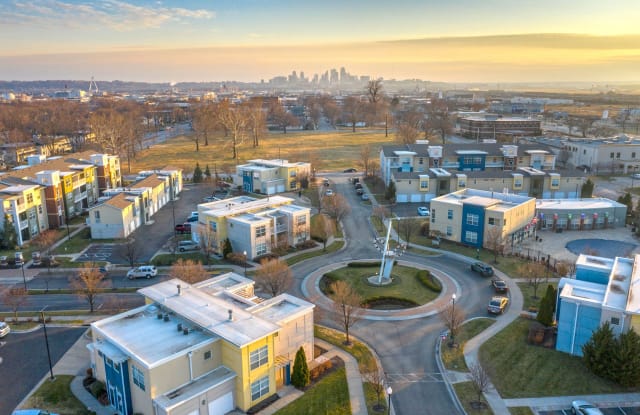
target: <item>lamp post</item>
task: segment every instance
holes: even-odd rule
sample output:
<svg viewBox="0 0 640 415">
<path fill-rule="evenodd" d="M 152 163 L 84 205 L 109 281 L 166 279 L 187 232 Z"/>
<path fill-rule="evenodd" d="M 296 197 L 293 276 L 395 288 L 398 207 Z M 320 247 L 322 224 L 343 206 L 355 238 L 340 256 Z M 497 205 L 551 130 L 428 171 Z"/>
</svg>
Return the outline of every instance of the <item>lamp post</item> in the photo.
<svg viewBox="0 0 640 415">
<path fill-rule="evenodd" d="M 26 279 L 24 269 L 24 259 L 22 259 L 21 264 L 21 269 L 22 273 L 23 281 L 25 292 L 25 294 L 27 290 L 27 286 Z"/>
<path fill-rule="evenodd" d="M 174 237 L 177 233 L 176 229 L 175 214 L 175 198 L 172 198 L 171 202 L 172 210 L 172 214 L 174 233 Z"/>
<path fill-rule="evenodd" d="M 390 415 L 391 409 L 391 398 L 393 391 L 391 386 L 387 386 L 386 390 L 388 397 L 388 415 Z"/>
<path fill-rule="evenodd" d="M 451 328 L 450 326 L 451 334 L 451 340 L 450 345 L 452 348 L 455 344 L 454 337 L 454 332 L 455 318 L 456 320 L 455 313 L 455 303 L 456 297 L 457 299 L 456 293 L 453 293 L 451 299 L 452 297 L 452 310 L 450 322 Z"/>
<path fill-rule="evenodd" d="M 247 250 L 243 251 L 244 261 L 244 277 L 248 276 L 247 275 Z"/>
<path fill-rule="evenodd" d="M 50 350 L 46 326 L 46 321 L 44 313 L 44 311 L 47 307 L 46 305 L 40 312 L 43 325 L 45 341 L 47 351 L 48 361 L 50 372 L 50 380 L 55 380 L 52 369 L 52 364 Z"/>
</svg>

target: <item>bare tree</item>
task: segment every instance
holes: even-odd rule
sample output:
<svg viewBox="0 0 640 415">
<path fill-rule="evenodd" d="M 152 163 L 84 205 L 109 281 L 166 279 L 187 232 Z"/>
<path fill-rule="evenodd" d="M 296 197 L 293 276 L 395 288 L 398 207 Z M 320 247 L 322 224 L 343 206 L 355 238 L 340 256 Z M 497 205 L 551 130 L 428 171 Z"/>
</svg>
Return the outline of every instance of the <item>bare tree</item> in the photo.
<svg viewBox="0 0 640 415">
<path fill-rule="evenodd" d="M 396 130 L 395 139 L 398 143 L 403 144 L 415 144 L 419 136 L 419 131 L 411 125 L 404 123 L 398 123 Z"/>
<path fill-rule="evenodd" d="M 131 268 L 133 268 L 139 256 L 139 250 L 136 244 L 135 239 L 130 235 L 126 240 L 124 244 L 124 256 L 127 260 Z"/>
<path fill-rule="evenodd" d="M 237 148 L 244 140 L 246 133 L 248 119 L 245 108 L 229 103 L 229 101 L 225 100 L 218 105 L 217 119 L 220 124 L 228 134 L 227 140 L 228 139 L 232 148 L 232 159 L 238 159 L 238 153 Z"/>
<path fill-rule="evenodd" d="M 449 111 L 448 105 L 446 100 L 433 100 L 431 104 L 427 108 L 427 119 L 425 125 L 425 131 L 437 133 L 441 136 L 442 142 L 444 145 L 446 142 L 446 135 L 451 133 L 453 129 L 454 121 L 452 116 Z"/>
<path fill-rule="evenodd" d="M 86 299 L 89 304 L 91 314 L 94 311 L 97 295 L 108 286 L 108 282 L 104 280 L 104 275 L 99 270 L 96 264 L 92 263 L 86 263 L 80 270 L 77 276 L 70 278 L 70 286 L 77 294 Z"/>
<path fill-rule="evenodd" d="M 331 126 L 335 128 L 338 119 L 340 115 L 340 109 L 334 100 L 328 99 L 323 102 L 322 107 L 323 113 L 325 117 L 329 122 Z"/>
<path fill-rule="evenodd" d="M 460 328 L 465 320 L 465 315 L 463 310 L 459 307 L 455 307 L 455 303 L 451 302 L 444 308 L 440 314 L 441 319 L 449 331 L 451 339 L 450 345 L 454 346 L 453 340 L 458 333 Z"/>
<path fill-rule="evenodd" d="M 1 299 L 3 304 L 9 307 L 12 311 L 14 315 L 14 321 L 17 322 L 18 320 L 17 314 L 20 307 L 26 302 L 27 298 L 27 292 L 24 287 L 19 287 L 15 286 L 8 289 L 2 293 Z"/>
<path fill-rule="evenodd" d="M 247 129 L 251 136 L 253 147 L 258 147 L 262 138 L 266 131 L 266 115 L 262 108 L 262 99 L 254 99 L 245 105 L 245 112 L 247 119 Z"/>
<path fill-rule="evenodd" d="M 570 158 L 570 154 L 569 149 L 565 147 L 558 153 L 557 158 L 558 162 L 562 164 L 563 168 L 567 166 L 567 163 Z"/>
<path fill-rule="evenodd" d="M 593 118 L 587 117 L 581 117 L 576 119 L 576 122 L 577 126 L 581 132 L 583 138 L 586 138 L 587 134 L 589 130 L 592 126 L 595 120 Z"/>
<path fill-rule="evenodd" d="M 293 282 L 293 275 L 286 261 L 277 258 L 275 259 L 263 259 L 260 263 L 260 267 L 257 271 L 254 278 L 258 287 L 267 292 L 273 297 L 274 297 L 284 292 L 290 288 Z"/>
<path fill-rule="evenodd" d="M 172 265 L 169 271 L 169 276 L 172 278 L 176 278 L 191 284 L 203 281 L 209 277 L 201 262 L 189 259 L 185 260 L 180 258 Z"/>
<path fill-rule="evenodd" d="M 518 271 L 521 276 L 523 276 L 534 289 L 534 293 L 533 298 L 537 300 L 537 290 L 539 286 L 543 279 L 546 269 L 545 264 L 538 262 L 526 262 L 518 267 Z"/>
<path fill-rule="evenodd" d="M 349 330 L 357 323 L 361 320 L 364 312 L 362 301 L 362 297 L 353 289 L 351 285 L 344 281 L 340 280 L 331 284 L 331 290 L 335 316 L 338 324 L 344 329 L 346 336 L 345 344 L 350 346 Z"/>
<path fill-rule="evenodd" d="M 491 384 L 489 375 L 479 363 L 475 363 L 477 364 L 473 364 L 469 367 L 470 377 L 472 381 L 474 389 L 477 394 L 477 402 L 482 402 L 482 394 L 488 391 Z"/>
<path fill-rule="evenodd" d="M 410 244 L 412 236 L 416 233 L 420 231 L 422 221 L 418 219 L 414 218 L 406 218 L 398 221 L 398 231 L 401 236 L 404 240 L 406 244 Z"/>
<path fill-rule="evenodd" d="M 215 130 L 217 122 L 217 112 L 215 104 L 207 103 L 194 108 L 192 120 L 192 127 L 195 133 L 191 135 L 191 139 L 196 143 L 196 152 L 199 151 L 200 140 L 203 139 L 206 147 L 209 143 L 209 139 Z"/>
<path fill-rule="evenodd" d="M 272 122 L 282 128 L 284 134 L 286 134 L 288 126 L 298 126 L 298 119 L 294 115 L 289 112 L 279 103 L 273 103 L 269 109 L 269 117 Z"/>
<path fill-rule="evenodd" d="M 352 125 L 352 132 L 356 132 L 356 124 L 361 121 L 363 110 L 363 106 L 359 98 L 354 96 L 349 96 L 344 100 L 343 109 L 343 117 L 345 121 Z"/>
<path fill-rule="evenodd" d="M 484 246 L 492 252 L 494 256 L 494 264 L 498 264 L 498 255 L 502 254 L 504 247 L 504 239 L 502 230 L 502 226 L 489 226 L 486 235 L 484 242 Z"/>
<path fill-rule="evenodd" d="M 330 217 L 336 219 L 337 224 L 347 215 L 352 211 L 346 199 L 343 195 L 339 194 L 335 194 L 331 196 L 325 196 L 321 199 L 325 210 Z"/>
<path fill-rule="evenodd" d="M 370 164 L 372 160 L 371 151 L 371 147 L 369 143 L 366 143 L 361 146 L 360 151 L 360 160 L 363 171 L 365 177 L 368 177 L 370 172 Z"/>
<path fill-rule="evenodd" d="M 48 273 L 50 273 L 51 261 L 50 249 L 57 239 L 57 233 L 52 230 L 45 230 L 37 235 L 32 241 L 32 242 L 41 252 L 46 254 L 47 258 L 47 263 Z M 47 283 L 47 291 L 48 289 L 48 281 Z"/>
<path fill-rule="evenodd" d="M 315 219 L 312 223 L 311 229 L 311 233 L 313 237 L 322 240 L 323 244 L 323 249 L 326 250 L 327 241 L 333 236 L 335 232 L 335 228 L 332 220 L 325 215 L 320 212 L 315 218 Z"/>
<path fill-rule="evenodd" d="M 208 266 L 210 261 L 210 257 L 212 253 L 216 251 L 218 248 L 217 233 L 213 231 L 209 225 L 205 224 L 198 224 L 198 231 L 199 244 L 202 249 L 206 259 L 206 265 Z"/>
<path fill-rule="evenodd" d="M 381 402 L 381 398 L 385 389 L 384 383 L 385 379 L 383 371 L 374 363 L 369 365 L 364 373 L 363 373 L 365 381 L 368 382 L 376 395 L 377 401 L 376 405 L 374 406 L 374 410 L 382 410 L 384 407 Z"/>
</svg>

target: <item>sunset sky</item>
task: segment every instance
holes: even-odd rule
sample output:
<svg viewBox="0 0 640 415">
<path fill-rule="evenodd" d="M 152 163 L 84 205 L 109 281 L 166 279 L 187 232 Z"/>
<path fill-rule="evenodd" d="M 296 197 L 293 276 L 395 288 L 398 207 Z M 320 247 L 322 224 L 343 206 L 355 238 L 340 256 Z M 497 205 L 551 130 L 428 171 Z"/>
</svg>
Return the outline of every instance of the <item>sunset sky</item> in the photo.
<svg viewBox="0 0 640 415">
<path fill-rule="evenodd" d="M 450 82 L 579 81 L 640 81 L 640 0 L 482 0 L 397 0 L 393 1 L 361 0 L 286 1 L 280 0 L 175 0 L 165 1 L 129 0 L 1 0 L 0 8 L 0 80 L 85 79 L 168 82 L 191 81 L 257 81 L 296 71 L 309 75 L 344 66 L 350 73 L 397 79 L 413 78 Z"/>
</svg>

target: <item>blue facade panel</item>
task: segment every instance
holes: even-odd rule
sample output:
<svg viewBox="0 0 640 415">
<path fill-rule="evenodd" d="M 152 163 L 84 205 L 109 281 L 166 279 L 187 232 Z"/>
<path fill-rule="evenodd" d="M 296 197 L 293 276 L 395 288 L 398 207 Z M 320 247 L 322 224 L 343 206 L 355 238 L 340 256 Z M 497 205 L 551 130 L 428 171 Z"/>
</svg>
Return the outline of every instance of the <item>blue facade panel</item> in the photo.
<svg viewBox="0 0 640 415">
<path fill-rule="evenodd" d="M 582 347 L 591 337 L 593 332 L 600 326 L 601 312 L 600 308 L 591 306 L 579 305 L 575 303 L 561 300 L 560 299 L 558 319 L 558 330 L 556 346 L 557 350 L 579 356 L 582 356 Z"/>
<path fill-rule="evenodd" d="M 600 325 L 601 315 L 601 310 L 602 309 L 590 306 L 581 306 L 578 315 L 577 327 L 574 348 L 574 355 L 582 356 L 582 346 L 589 341 L 594 331 L 598 329 Z"/>
<path fill-rule="evenodd" d="M 578 280 L 606 285 L 608 284 L 610 271 L 598 270 L 583 268 L 578 265 L 576 268 L 576 279 Z"/>
<path fill-rule="evenodd" d="M 243 174 L 243 190 L 246 192 L 253 192 L 253 176 L 252 172 L 248 171 L 244 171 Z"/>
<path fill-rule="evenodd" d="M 126 362 L 117 363 L 111 360 L 105 354 L 104 359 L 104 363 L 106 378 L 106 387 L 110 405 L 121 414 L 126 415 L 130 415 L 133 413 L 132 408 L 131 393 L 130 389 L 128 363 Z"/>
<path fill-rule="evenodd" d="M 458 163 L 459 161 L 458 169 L 462 171 L 484 171 L 486 164 L 486 155 L 482 154 L 475 154 L 473 155 L 462 155 L 458 157 Z"/>
<path fill-rule="evenodd" d="M 576 304 L 571 302 L 568 302 L 560 300 L 558 304 L 557 325 L 558 329 L 556 343 L 556 349 L 566 353 L 571 353 L 571 347 L 573 335 L 574 323 Z"/>
<path fill-rule="evenodd" d="M 483 243 L 483 238 L 485 215 L 484 207 L 464 203 L 462 211 L 462 222 L 460 240 L 465 244 L 478 247 L 482 247 Z"/>
</svg>

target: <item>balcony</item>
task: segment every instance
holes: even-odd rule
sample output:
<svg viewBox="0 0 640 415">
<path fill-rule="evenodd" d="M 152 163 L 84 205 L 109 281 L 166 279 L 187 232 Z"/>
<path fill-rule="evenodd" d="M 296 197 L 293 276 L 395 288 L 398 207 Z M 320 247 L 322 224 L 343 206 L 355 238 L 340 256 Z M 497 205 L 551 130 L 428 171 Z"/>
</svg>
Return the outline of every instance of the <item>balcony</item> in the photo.
<svg viewBox="0 0 640 415">
<path fill-rule="evenodd" d="M 74 202 L 78 203 L 87 198 L 87 193 L 85 190 L 85 192 L 74 194 Z"/>
</svg>

